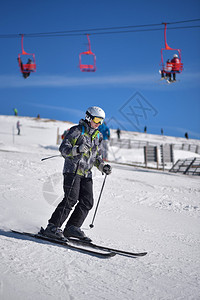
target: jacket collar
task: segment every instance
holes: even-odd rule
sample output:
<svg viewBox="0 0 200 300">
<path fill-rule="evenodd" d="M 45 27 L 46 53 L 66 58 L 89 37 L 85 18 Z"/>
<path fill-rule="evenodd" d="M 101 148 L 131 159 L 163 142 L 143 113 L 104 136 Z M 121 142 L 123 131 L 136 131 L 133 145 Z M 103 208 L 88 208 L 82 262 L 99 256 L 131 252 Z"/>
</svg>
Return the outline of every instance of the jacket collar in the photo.
<svg viewBox="0 0 200 300">
<path fill-rule="evenodd" d="M 93 129 L 88 123 L 88 122 L 82 119 L 79 121 L 79 125 L 84 126 L 85 127 L 85 131 L 90 135 L 93 135 L 97 129 Z"/>
</svg>

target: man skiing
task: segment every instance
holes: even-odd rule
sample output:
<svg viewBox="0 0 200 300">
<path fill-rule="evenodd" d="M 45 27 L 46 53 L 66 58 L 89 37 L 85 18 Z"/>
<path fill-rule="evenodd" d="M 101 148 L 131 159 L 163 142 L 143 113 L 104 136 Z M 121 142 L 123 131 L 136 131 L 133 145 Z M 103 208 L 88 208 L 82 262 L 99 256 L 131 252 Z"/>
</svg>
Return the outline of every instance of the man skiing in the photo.
<svg viewBox="0 0 200 300">
<path fill-rule="evenodd" d="M 112 169 L 110 165 L 104 163 L 101 153 L 102 153 L 101 144 L 103 138 L 101 134 L 98 130 L 99 125 L 102 124 L 105 118 L 105 112 L 99 107 L 94 106 L 87 109 L 84 121 L 82 118 L 77 125 L 70 128 L 60 146 L 59 150 L 65 159 L 63 172 L 64 178 L 64 182 L 63 186 L 64 190 L 64 197 L 53 213 L 50 219 L 47 227 L 44 231 L 44 234 L 50 237 L 62 239 L 69 237 L 73 237 L 91 242 L 90 240 L 81 229 L 81 227 L 88 214 L 89 210 L 93 207 L 93 189 L 92 174 L 91 170 L 94 165 L 103 173 L 107 175 L 111 173 Z M 62 232 L 61 227 L 69 215 L 74 205 L 75 207 L 66 224 L 64 231 Z"/>
</svg>

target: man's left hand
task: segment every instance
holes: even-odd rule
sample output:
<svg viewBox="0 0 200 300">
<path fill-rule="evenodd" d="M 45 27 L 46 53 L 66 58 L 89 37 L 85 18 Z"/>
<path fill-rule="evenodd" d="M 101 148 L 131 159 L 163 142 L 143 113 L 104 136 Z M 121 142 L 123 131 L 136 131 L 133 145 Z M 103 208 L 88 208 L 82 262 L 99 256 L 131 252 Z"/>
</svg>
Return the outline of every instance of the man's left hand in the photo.
<svg viewBox="0 0 200 300">
<path fill-rule="evenodd" d="M 112 167 L 108 164 L 107 164 L 103 166 L 103 171 L 106 175 L 110 175 L 112 171 Z"/>
</svg>

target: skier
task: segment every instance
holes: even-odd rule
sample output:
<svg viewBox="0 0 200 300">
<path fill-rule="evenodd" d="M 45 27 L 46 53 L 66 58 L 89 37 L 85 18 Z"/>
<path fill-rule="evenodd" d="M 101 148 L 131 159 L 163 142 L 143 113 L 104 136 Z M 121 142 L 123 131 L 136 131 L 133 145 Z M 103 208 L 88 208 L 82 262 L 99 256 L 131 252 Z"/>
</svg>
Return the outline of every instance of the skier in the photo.
<svg viewBox="0 0 200 300">
<path fill-rule="evenodd" d="M 14 110 L 14 115 L 17 116 L 18 116 L 18 111 L 15 107 L 13 110 Z"/>
<path fill-rule="evenodd" d="M 20 127 L 23 125 L 21 125 L 19 120 L 18 119 L 16 126 L 16 127 L 18 131 L 18 135 L 20 135 Z"/>
<path fill-rule="evenodd" d="M 116 132 L 117 134 L 118 140 L 120 140 L 121 130 L 118 128 Z"/>
<path fill-rule="evenodd" d="M 105 122 L 103 122 L 103 124 L 99 126 L 99 131 L 102 133 L 103 137 L 102 146 L 103 150 L 102 157 L 103 155 L 103 160 L 106 161 L 108 160 L 108 141 L 110 138 L 110 131 L 108 126 L 107 126 Z"/>
<path fill-rule="evenodd" d="M 49 220 L 49 223 L 44 231 L 44 234 L 50 237 L 62 239 L 65 237 L 73 237 L 91 242 L 91 241 L 80 228 L 86 218 L 89 211 L 93 206 L 93 199 L 92 174 L 91 170 L 94 165 L 103 173 L 107 175 L 111 174 L 112 169 L 109 164 L 104 164 L 101 154 L 102 149 L 101 148 L 102 136 L 98 129 L 99 125 L 102 124 L 105 118 L 105 112 L 99 107 L 94 106 L 88 108 L 85 116 L 85 120 L 81 119 L 77 125 L 70 128 L 60 146 L 59 150 L 65 159 L 63 172 L 64 178 L 64 182 L 63 186 L 64 190 L 64 197 L 61 203 L 57 207 Z M 60 228 L 67 218 L 75 205 L 75 208 L 69 218 L 63 232 Z"/>
</svg>

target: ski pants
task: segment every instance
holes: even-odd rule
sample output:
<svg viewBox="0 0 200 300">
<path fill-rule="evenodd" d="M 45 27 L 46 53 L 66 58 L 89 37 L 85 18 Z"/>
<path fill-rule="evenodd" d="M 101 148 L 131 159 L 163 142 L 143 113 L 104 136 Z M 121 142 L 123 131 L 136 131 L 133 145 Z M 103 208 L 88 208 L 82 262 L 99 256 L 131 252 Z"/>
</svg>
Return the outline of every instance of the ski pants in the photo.
<svg viewBox="0 0 200 300">
<path fill-rule="evenodd" d="M 69 174 L 64 174 L 64 182 L 63 186 L 64 190 L 64 198 L 57 207 L 51 217 L 48 223 L 52 223 L 60 228 L 69 215 L 73 207 L 75 207 L 68 221 L 67 222 L 66 227 L 73 225 L 79 227 L 81 227 L 84 221 L 87 216 L 89 211 L 93 206 L 93 183 L 92 178 L 88 178 L 81 176 L 68 173 Z"/>
</svg>

